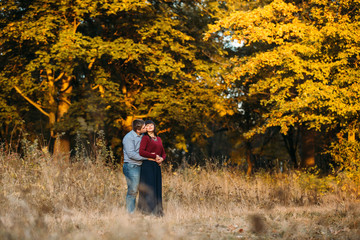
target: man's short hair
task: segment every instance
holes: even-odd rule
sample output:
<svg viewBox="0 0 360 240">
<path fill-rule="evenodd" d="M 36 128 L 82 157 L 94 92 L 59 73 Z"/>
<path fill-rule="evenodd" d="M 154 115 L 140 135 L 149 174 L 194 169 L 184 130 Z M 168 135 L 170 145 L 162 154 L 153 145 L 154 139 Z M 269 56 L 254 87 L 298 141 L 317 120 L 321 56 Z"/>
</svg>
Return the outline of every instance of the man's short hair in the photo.
<svg viewBox="0 0 360 240">
<path fill-rule="evenodd" d="M 137 130 L 141 130 L 143 126 L 144 124 L 145 126 L 145 121 L 141 119 L 137 119 L 133 121 L 132 126 L 134 131 L 136 132 Z"/>
</svg>

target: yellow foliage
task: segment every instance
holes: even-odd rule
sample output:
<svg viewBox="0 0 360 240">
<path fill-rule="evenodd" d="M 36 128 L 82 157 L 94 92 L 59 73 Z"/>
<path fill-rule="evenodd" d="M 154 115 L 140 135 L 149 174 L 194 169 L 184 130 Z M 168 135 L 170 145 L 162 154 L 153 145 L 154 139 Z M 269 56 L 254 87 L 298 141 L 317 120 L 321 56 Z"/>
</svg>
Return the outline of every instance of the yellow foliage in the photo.
<svg viewBox="0 0 360 240">
<path fill-rule="evenodd" d="M 355 141 L 348 141 L 343 138 L 340 142 L 332 144 L 331 149 L 329 152 L 333 157 L 336 162 L 339 166 L 339 168 L 337 171 L 338 175 L 337 176 L 338 183 L 343 191 L 347 191 L 352 193 L 356 195 L 356 196 L 360 196 L 360 143 Z"/>
<path fill-rule="evenodd" d="M 299 171 L 295 173 L 295 178 L 298 182 L 300 186 L 303 190 L 308 191 L 315 192 L 321 195 L 323 195 L 329 192 L 334 192 L 336 185 L 336 178 L 330 175 L 325 177 L 321 177 L 319 173 L 321 171 L 315 167 L 310 169 L 309 169 L 305 172 L 301 172 Z"/>
<path fill-rule="evenodd" d="M 340 123 L 347 125 L 348 121 L 359 118 L 360 106 L 360 95 L 358 79 L 360 72 L 358 65 L 360 58 L 360 26 L 359 22 L 360 2 L 347 0 L 341 1 L 332 1 L 312 0 L 296 2 L 292 1 L 275 0 L 268 3 L 260 1 L 256 7 L 248 5 L 237 9 L 232 8 L 226 17 L 221 18 L 218 22 L 210 27 L 207 37 L 212 33 L 223 31 L 230 31 L 232 39 L 245 44 L 236 56 L 229 61 L 233 64 L 232 70 L 225 78 L 239 88 L 246 88 L 248 94 L 243 98 L 259 101 L 265 110 L 261 114 L 265 120 L 264 125 L 247 134 L 250 136 L 272 126 L 280 126 L 283 133 L 287 133 L 289 126 L 302 125 L 318 130 L 326 128 L 332 128 Z M 225 1 L 230 4 L 234 1 Z"/>
<path fill-rule="evenodd" d="M 188 151 L 187 149 L 186 140 L 184 136 L 182 135 L 177 135 L 176 138 L 176 142 L 175 147 L 180 150 L 182 150 L 186 152 Z"/>
</svg>

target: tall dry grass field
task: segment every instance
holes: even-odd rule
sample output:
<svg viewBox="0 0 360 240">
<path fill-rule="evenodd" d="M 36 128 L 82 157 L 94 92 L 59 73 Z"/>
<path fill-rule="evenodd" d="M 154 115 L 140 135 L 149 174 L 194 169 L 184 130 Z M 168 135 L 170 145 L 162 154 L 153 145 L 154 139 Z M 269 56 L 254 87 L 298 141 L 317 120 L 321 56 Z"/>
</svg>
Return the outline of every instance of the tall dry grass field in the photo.
<svg viewBox="0 0 360 240">
<path fill-rule="evenodd" d="M 106 166 L 101 160 L 74 163 L 70 165 L 58 163 L 42 152 L 33 149 L 21 157 L 15 154 L 0 153 L 0 172 L 1 176 L 0 195 L 0 239 L 360 239 L 360 211 L 359 196 L 341 189 L 334 180 L 317 178 L 310 174 L 299 173 L 283 174 L 258 174 L 248 179 L 243 173 L 224 167 L 220 168 L 210 165 L 204 168 L 194 167 L 185 167 L 173 172 L 168 165 L 163 167 L 163 192 L 165 216 L 161 218 L 136 214 L 129 216 L 125 210 L 126 183 L 121 168 L 113 168 Z"/>
</svg>

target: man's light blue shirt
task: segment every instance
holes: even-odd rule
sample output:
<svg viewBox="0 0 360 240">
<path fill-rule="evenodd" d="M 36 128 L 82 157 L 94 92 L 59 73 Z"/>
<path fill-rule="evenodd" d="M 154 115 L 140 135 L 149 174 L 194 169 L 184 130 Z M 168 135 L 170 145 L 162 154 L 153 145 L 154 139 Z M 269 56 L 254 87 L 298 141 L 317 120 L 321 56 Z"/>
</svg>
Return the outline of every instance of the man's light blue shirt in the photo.
<svg viewBox="0 0 360 240">
<path fill-rule="evenodd" d="M 140 165 L 142 164 L 142 160 L 147 160 L 147 158 L 141 157 L 139 154 L 140 143 L 143 135 L 139 135 L 133 130 L 132 130 L 128 133 L 127 133 L 123 139 L 123 146 L 124 158 L 124 162 L 127 162 L 133 164 Z"/>
</svg>

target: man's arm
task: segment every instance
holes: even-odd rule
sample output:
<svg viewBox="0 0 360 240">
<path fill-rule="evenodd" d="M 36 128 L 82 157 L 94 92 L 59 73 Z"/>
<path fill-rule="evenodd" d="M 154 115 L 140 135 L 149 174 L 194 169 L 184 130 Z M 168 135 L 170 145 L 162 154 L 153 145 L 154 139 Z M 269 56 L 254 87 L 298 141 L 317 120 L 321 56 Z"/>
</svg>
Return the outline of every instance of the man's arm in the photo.
<svg viewBox="0 0 360 240">
<path fill-rule="evenodd" d="M 156 158 L 156 154 L 155 153 L 151 153 L 147 151 L 146 152 L 146 148 L 150 141 L 148 137 L 146 136 L 144 136 L 141 141 L 140 146 L 139 152 L 140 156 L 146 157 L 149 158 L 154 159 Z"/>
<path fill-rule="evenodd" d="M 129 158 L 133 160 L 139 160 L 137 161 L 148 160 L 145 158 L 140 156 L 138 152 L 136 152 L 135 147 L 135 140 L 132 139 L 128 137 L 123 139 L 123 146 L 124 150 Z"/>
</svg>

